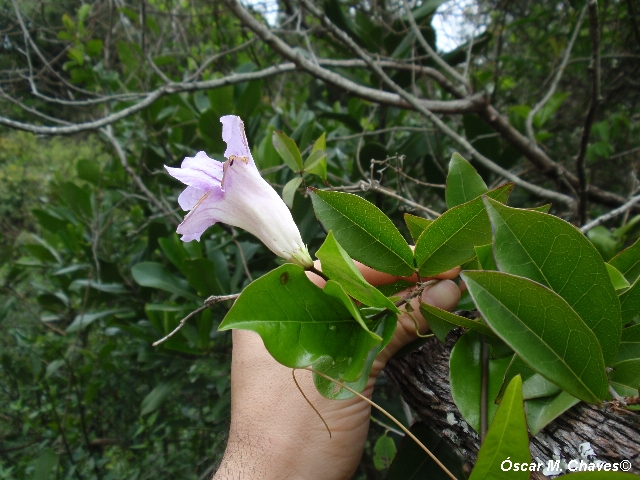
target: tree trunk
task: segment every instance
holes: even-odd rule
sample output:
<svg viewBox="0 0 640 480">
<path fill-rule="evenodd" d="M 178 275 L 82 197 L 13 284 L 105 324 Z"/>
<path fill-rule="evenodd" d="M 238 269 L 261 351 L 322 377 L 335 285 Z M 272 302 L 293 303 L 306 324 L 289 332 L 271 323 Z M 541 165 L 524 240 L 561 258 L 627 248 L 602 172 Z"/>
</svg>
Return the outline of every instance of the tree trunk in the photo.
<svg viewBox="0 0 640 480">
<path fill-rule="evenodd" d="M 388 379 L 398 387 L 402 396 L 424 422 L 451 441 L 458 456 L 471 468 L 476 460 L 480 442 L 478 435 L 461 416 L 453 401 L 449 384 L 449 358 L 451 349 L 461 334 L 460 330 L 451 332 L 445 346 L 433 337 L 419 349 L 401 358 L 394 358 L 388 364 L 384 372 Z M 612 463 L 629 460 L 632 466 L 631 473 L 640 474 L 640 415 L 617 408 L 611 403 L 599 407 L 582 402 L 567 411 L 546 427 L 535 437 L 530 438 L 530 449 L 533 461 L 539 460 L 545 463 L 559 456 L 566 461 L 581 458 L 578 449 L 580 444 L 589 442 L 599 460 Z M 531 479 L 546 479 L 540 472 L 533 472 Z"/>
</svg>

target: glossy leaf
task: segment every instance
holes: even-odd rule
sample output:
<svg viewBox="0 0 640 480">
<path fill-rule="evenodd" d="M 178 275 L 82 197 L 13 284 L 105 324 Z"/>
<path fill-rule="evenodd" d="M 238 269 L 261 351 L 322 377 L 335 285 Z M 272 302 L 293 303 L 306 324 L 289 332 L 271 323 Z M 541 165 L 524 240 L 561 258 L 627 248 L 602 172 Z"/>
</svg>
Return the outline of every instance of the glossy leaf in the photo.
<svg viewBox="0 0 640 480">
<path fill-rule="evenodd" d="M 454 153 L 450 161 L 445 194 L 447 206 L 449 209 L 470 201 L 488 192 L 488 189 L 484 181 L 472 165 L 458 153 Z"/>
<path fill-rule="evenodd" d="M 606 268 L 610 278 L 612 284 L 615 290 L 621 290 L 630 287 L 629 283 L 623 275 L 614 267 L 608 263 L 605 263 Z"/>
<path fill-rule="evenodd" d="M 374 454 L 373 459 L 374 465 L 377 470 L 385 470 L 390 466 L 396 454 L 396 448 L 394 440 L 385 433 L 376 442 L 374 448 Z"/>
<path fill-rule="evenodd" d="M 323 273 L 327 275 L 330 279 L 338 283 L 343 287 L 347 294 L 364 304 L 372 307 L 387 308 L 396 313 L 400 313 L 397 307 L 385 296 L 378 290 L 366 281 L 349 256 L 336 240 L 331 230 L 325 241 L 316 254 L 316 257 L 321 260 Z"/>
<path fill-rule="evenodd" d="M 495 271 L 498 270 L 493 255 L 493 247 L 491 243 L 487 245 L 475 246 L 475 250 L 478 262 L 483 270 L 491 270 Z"/>
<path fill-rule="evenodd" d="M 322 150 L 316 150 L 312 152 L 304 163 L 304 172 L 308 172 L 314 169 L 322 160 L 326 159 L 326 151 Z"/>
<path fill-rule="evenodd" d="M 371 335 L 376 341 L 381 342 L 382 338 L 370 331 L 369 328 L 362 317 L 358 308 L 354 301 L 347 294 L 340 284 L 333 280 L 328 280 L 324 287 L 323 291 L 327 294 L 339 300 L 347 309 L 353 318 L 361 325 L 363 329 Z"/>
<path fill-rule="evenodd" d="M 577 228 L 556 217 L 534 211 L 509 208 L 487 198 L 485 202 L 494 231 L 494 255 L 499 269 L 504 272 L 528 278 L 550 288 L 563 298 L 595 334 L 602 348 L 605 364 L 610 365 L 615 359 L 619 345 L 622 324 L 620 318 L 619 302 L 605 266 L 597 251 Z"/>
<path fill-rule="evenodd" d="M 278 362 L 290 368 L 303 368 L 310 365 L 340 380 L 354 381 L 361 377 L 369 351 L 379 343 L 369 332 L 364 330 L 353 318 L 348 309 L 338 300 L 324 292 L 310 281 L 301 267 L 291 264 L 285 264 L 251 283 L 243 291 L 220 325 L 219 330 L 227 330 L 232 328 L 256 331 L 261 336 L 267 349 Z"/>
<path fill-rule="evenodd" d="M 452 397 L 461 414 L 473 429 L 479 432 L 480 428 L 481 369 L 481 354 L 482 342 L 480 334 L 474 331 L 468 331 L 460 338 L 451 351 L 450 362 L 450 381 Z M 498 407 L 494 402 L 499 392 L 507 368 L 510 362 L 510 356 L 501 358 L 489 360 L 488 399 L 488 424 L 490 424 Z"/>
<path fill-rule="evenodd" d="M 348 254 L 352 258 L 380 271 L 396 275 L 408 276 L 414 273 L 413 252 L 395 226 L 388 217 L 373 204 L 354 194 L 316 190 L 311 193 L 311 197 L 316 215 L 326 230 L 332 230 L 336 239 Z"/>
<path fill-rule="evenodd" d="M 183 266 L 183 261 L 184 261 L 190 258 L 188 253 L 185 248 L 185 243 L 180 240 L 177 234 L 174 233 L 168 237 L 159 238 L 158 243 L 166 257 L 169 259 L 180 272 L 184 273 Z"/>
<path fill-rule="evenodd" d="M 475 330 L 482 334 L 492 337 L 496 336 L 494 332 L 485 324 L 480 321 L 469 319 L 438 308 L 434 306 L 424 303 L 420 303 L 420 309 L 425 319 L 431 324 L 434 317 L 440 320 L 459 326 Z"/>
<path fill-rule="evenodd" d="M 520 376 L 516 376 L 510 382 L 506 390 L 501 403 L 479 451 L 477 459 L 469 480 L 498 479 L 520 479 L 527 480 L 529 476 L 529 471 L 503 471 L 501 467 L 502 462 L 508 458 L 514 463 L 530 463 L 531 457 L 529 450 L 529 440 L 523 405 L 522 390 L 522 381 Z"/>
<path fill-rule="evenodd" d="M 356 380 L 352 382 L 343 382 L 346 386 L 356 391 L 362 391 L 366 386 L 369 378 L 369 374 L 374 361 L 378 354 L 391 340 L 395 331 L 397 320 L 397 315 L 393 314 L 388 314 L 377 320 L 377 324 L 372 324 L 370 320 L 366 319 L 365 322 L 369 322 L 371 331 L 376 335 L 382 338 L 382 342 L 374 347 L 368 352 L 363 371 L 361 376 Z M 347 390 L 338 386 L 334 383 L 314 373 L 313 377 L 315 386 L 320 393 L 327 398 L 338 400 L 352 398 L 354 395 Z M 331 359 L 325 359 L 317 363 L 316 366 L 323 363 L 327 366 L 323 373 L 329 374 L 335 366 L 330 364 Z M 361 315 L 369 314 L 374 315 L 379 313 L 380 309 L 363 309 Z M 366 313 L 368 310 L 372 310 L 372 312 Z"/>
<path fill-rule="evenodd" d="M 508 384 L 515 376 L 520 375 L 522 379 L 522 390 L 523 398 L 527 400 L 535 398 L 546 397 L 558 394 L 562 389 L 550 382 L 540 375 L 536 373 L 516 355 L 514 355 L 507 370 L 499 396 L 501 398 Z"/>
<path fill-rule="evenodd" d="M 282 196 L 283 200 L 287 206 L 291 209 L 293 207 L 293 203 L 295 194 L 303 179 L 301 176 L 297 176 L 292 179 L 284 186 Z"/>
<path fill-rule="evenodd" d="M 415 243 L 428 225 L 429 226 L 432 222 L 432 220 L 405 213 L 404 218 L 406 224 L 410 232 L 412 238 Z"/>
<path fill-rule="evenodd" d="M 462 274 L 473 299 L 486 322 L 499 337 L 503 340 L 535 371 L 573 395 L 588 402 L 597 403 L 607 397 L 608 389 L 604 363 L 598 339 L 571 307 L 559 296 L 545 287 L 528 279 L 499 272 L 468 271 Z"/>
<path fill-rule="evenodd" d="M 640 358 L 625 360 L 614 365 L 613 369 L 609 374 L 611 385 L 618 394 L 622 396 L 635 396 L 639 395 L 640 379 Z"/>
<path fill-rule="evenodd" d="M 640 325 L 633 325 L 633 326 L 623 329 L 621 343 L 616 363 L 625 360 L 637 358 L 640 358 Z"/>
<path fill-rule="evenodd" d="M 323 133 L 316 141 L 313 146 L 311 155 L 318 151 L 325 151 L 325 156 L 314 166 L 309 166 L 305 165 L 305 172 L 316 175 L 326 181 L 327 177 L 327 169 L 326 146 L 326 132 Z"/>
<path fill-rule="evenodd" d="M 294 140 L 287 136 L 283 131 L 275 130 L 273 134 L 272 141 L 275 148 L 289 168 L 295 172 L 301 171 L 303 167 L 303 161 L 299 150 Z"/>
<path fill-rule="evenodd" d="M 613 266 L 625 276 L 629 283 L 634 283 L 640 276 L 640 239 L 632 245 L 618 254 L 609 261 L 609 264 Z"/>
<path fill-rule="evenodd" d="M 173 294 L 177 294 L 183 297 L 199 301 L 201 299 L 191 291 L 187 282 L 171 273 L 167 268 L 160 264 L 155 262 L 142 262 L 135 265 L 132 269 L 132 275 L 135 281 L 140 285 L 145 287 L 156 288 Z"/>
<path fill-rule="evenodd" d="M 636 280 L 634 284 L 627 290 L 622 293 L 619 298 L 620 302 L 622 322 L 624 325 L 636 318 L 640 312 L 640 280 Z"/>
<path fill-rule="evenodd" d="M 491 227 L 481 197 L 466 203 L 450 209 L 429 225 L 424 231 L 416 243 L 415 252 L 416 263 L 422 276 L 432 276 L 462 264 L 475 256 L 474 246 L 488 244 L 491 240 Z M 507 184 L 488 193 L 486 195 L 505 203 L 513 187 L 513 184 Z"/>
<path fill-rule="evenodd" d="M 539 398 L 530 400 L 525 403 L 525 411 L 530 431 L 533 436 L 537 435 L 543 428 L 567 410 L 581 401 L 563 390 L 558 394 L 551 397 Z"/>
</svg>

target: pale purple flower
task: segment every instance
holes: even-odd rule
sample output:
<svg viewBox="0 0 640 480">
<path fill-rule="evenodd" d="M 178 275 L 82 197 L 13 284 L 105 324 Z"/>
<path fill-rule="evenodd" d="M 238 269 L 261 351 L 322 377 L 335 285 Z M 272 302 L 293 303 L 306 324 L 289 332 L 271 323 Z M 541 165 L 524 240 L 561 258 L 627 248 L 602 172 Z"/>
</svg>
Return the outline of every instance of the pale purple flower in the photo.
<svg viewBox="0 0 640 480">
<path fill-rule="evenodd" d="M 228 145 L 224 155 L 228 160 L 224 163 L 211 159 L 203 152 L 199 152 L 193 157 L 185 158 L 180 168 L 165 167 L 169 174 L 189 186 L 179 195 L 178 201 L 182 209 L 190 211 L 176 230 L 184 241 L 199 240 L 204 231 L 218 221 L 244 229 L 257 237 L 275 254 L 287 260 L 305 267 L 314 265 L 288 208 L 273 188 L 260 176 L 249 149 L 242 120 L 238 116 L 229 115 L 221 117 L 223 141 Z"/>
</svg>

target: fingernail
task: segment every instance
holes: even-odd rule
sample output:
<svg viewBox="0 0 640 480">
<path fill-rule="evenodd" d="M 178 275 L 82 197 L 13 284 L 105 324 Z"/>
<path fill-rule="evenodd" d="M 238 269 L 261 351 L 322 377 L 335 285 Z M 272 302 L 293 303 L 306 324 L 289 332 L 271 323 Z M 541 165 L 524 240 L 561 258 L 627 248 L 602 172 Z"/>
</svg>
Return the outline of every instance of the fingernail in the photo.
<svg viewBox="0 0 640 480">
<path fill-rule="evenodd" d="M 454 282 L 450 280 L 442 280 L 422 292 L 422 301 L 428 304 L 444 310 L 450 310 L 454 308 L 460 299 L 460 290 Z"/>
</svg>

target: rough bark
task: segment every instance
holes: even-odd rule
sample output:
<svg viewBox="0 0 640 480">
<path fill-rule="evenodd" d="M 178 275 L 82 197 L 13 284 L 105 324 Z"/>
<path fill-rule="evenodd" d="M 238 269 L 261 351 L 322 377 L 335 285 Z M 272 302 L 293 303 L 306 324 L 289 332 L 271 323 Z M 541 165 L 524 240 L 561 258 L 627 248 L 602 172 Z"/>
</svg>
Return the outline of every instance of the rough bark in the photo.
<svg viewBox="0 0 640 480">
<path fill-rule="evenodd" d="M 479 436 L 463 419 L 453 401 L 449 385 L 449 358 L 451 349 L 461 334 L 454 331 L 449 335 L 446 346 L 432 337 L 421 348 L 401 358 L 391 359 L 385 370 L 385 376 L 398 387 L 403 397 L 423 421 L 449 439 L 453 444 L 457 453 L 470 468 L 475 463 L 479 446 Z M 564 460 L 579 459 L 578 446 L 589 441 L 599 460 L 615 462 L 627 459 L 632 463 L 632 473 L 640 474 L 640 415 L 617 409 L 610 404 L 599 407 L 584 403 L 580 403 L 559 417 L 531 439 L 530 448 L 533 459 L 539 458 L 545 463 L 559 453 Z M 531 479 L 546 479 L 541 473 L 535 472 Z"/>
</svg>

